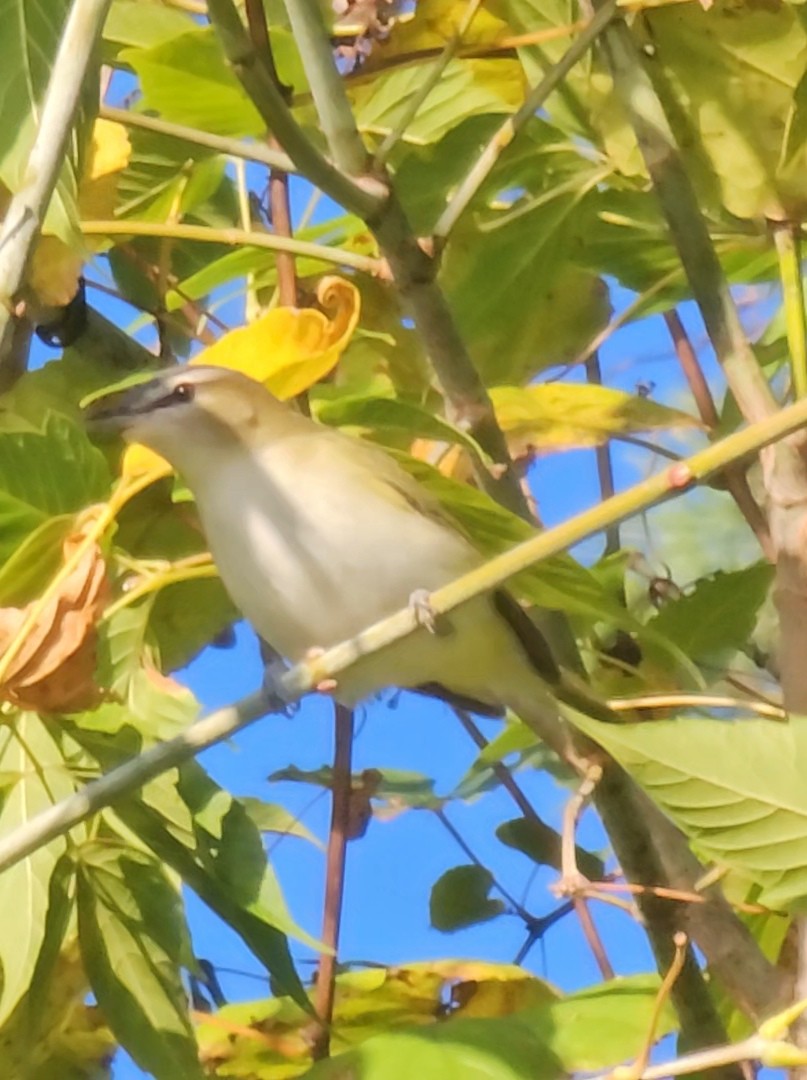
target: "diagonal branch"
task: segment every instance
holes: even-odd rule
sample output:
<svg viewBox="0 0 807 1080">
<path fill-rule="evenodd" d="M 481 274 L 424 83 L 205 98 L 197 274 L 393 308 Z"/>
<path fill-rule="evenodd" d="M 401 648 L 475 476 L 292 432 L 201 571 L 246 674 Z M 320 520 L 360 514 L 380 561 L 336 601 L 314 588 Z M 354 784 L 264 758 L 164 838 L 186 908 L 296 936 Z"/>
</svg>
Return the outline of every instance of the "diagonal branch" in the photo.
<svg viewBox="0 0 807 1080">
<path fill-rule="evenodd" d="M 647 479 L 565 524 L 549 529 L 431 594 L 430 607 L 437 618 L 551 554 L 555 554 L 609 526 L 688 488 L 696 479 L 704 480 L 734 462 L 807 425 L 807 399 L 802 399 L 777 415 L 731 435 L 672 467 L 665 474 Z M 41 813 L 0 842 L 0 872 L 152 778 L 230 735 L 278 705 L 257 693 L 192 725 L 187 731 L 119 767 L 67 799 Z M 418 614 L 411 605 L 308 662 L 296 665 L 277 679 L 276 691 L 285 703 L 293 701 L 339 675 L 358 660 L 394 643 L 421 627 Z M 634 830 L 642 826 L 642 817 L 631 820 Z M 682 485 L 674 482 L 677 475 L 687 480 Z"/>
<path fill-rule="evenodd" d="M 544 77 L 530 92 L 516 113 L 506 119 L 493 135 L 460 185 L 432 231 L 436 238 L 445 239 L 454 227 L 457 221 L 490 174 L 503 151 L 542 106 L 551 93 L 558 87 L 569 72 L 583 57 L 617 12 L 617 0 L 606 0 L 585 26 L 561 59 L 549 69 Z"/>
</svg>

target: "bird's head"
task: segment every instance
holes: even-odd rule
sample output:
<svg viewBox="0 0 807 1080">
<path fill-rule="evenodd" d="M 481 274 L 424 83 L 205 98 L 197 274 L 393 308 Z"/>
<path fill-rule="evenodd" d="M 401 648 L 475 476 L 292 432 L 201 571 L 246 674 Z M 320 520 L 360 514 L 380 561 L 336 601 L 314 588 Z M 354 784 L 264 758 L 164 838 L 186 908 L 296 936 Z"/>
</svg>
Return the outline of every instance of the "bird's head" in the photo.
<svg viewBox="0 0 807 1080">
<path fill-rule="evenodd" d="M 160 373 L 148 381 L 101 398 L 88 409 L 85 415 L 88 428 L 95 433 L 120 433 L 127 442 L 142 443 L 160 454 L 182 472 L 208 450 L 220 453 L 228 449 L 255 445 L 278 433 L 290 411 L 274 398 L 262 384 L 238 372 L 211 366 L 177 366 Z"/>
</svg>

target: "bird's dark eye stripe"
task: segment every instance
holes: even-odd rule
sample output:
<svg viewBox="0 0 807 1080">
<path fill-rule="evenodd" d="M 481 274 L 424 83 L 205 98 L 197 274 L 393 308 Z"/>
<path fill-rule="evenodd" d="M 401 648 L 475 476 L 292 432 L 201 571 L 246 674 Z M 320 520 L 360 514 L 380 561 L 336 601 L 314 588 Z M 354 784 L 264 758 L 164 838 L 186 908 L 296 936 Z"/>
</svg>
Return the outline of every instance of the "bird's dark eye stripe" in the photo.
<svg viewBox="0 0 807 1080">
<path fill-rule="evenodd" d="M 180 383 L 169 392 L 154 402 L 150 403 L 149 408 L 153 409 L 175 405 L 178 403 L 193 401 L 194 391 L 193 386 L 188 383 Z"/>
</svg>

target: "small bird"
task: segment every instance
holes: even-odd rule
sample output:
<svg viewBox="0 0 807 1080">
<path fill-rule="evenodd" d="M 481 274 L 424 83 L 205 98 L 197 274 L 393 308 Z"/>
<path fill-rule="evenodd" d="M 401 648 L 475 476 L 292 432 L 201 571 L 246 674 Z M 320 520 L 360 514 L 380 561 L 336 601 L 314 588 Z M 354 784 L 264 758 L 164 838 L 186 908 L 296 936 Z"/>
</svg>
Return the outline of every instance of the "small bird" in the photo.
<svg viewBox="0 0 807 1080">
<path fill-rule="evenodd" d="M 194 496 L 205 535 L 222 580 L 236 606 L 275 652 L 293 664 L 356 634 L 481 564 L 484 560 L 431 496 L 382 449 L 321 425 L 276 399 L 262 384 L 238 372 L 210 366 L 170 368 L 149 381 L 100 400 L 87 415 L 91 429 L 120 432 L 127 441 L 144 444 L 162 455 L 183 477 Z M 500 715 L 510 707 L 558 752 L 568 756 L 567 740 L 550 689 L 562 695 L 565 678 L 538 628 L 508 591 L 499 587 L 458 607 L 436 626 L 424 624 L 406 638 L 361 659 L 340 676 L 333 695 L 349 706 L 386 687 L 410 688 L 482 714 Z"/>
</svg>

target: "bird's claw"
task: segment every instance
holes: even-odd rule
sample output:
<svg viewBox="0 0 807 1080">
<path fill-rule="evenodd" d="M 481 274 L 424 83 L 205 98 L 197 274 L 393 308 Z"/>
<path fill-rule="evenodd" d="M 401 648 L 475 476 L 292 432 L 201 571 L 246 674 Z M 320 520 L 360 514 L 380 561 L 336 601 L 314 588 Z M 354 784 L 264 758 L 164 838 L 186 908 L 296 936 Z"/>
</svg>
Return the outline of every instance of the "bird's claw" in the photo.
<svg viewBox="0 0 807 1080">
<path fill-rule="evenodd" d="M 441 636 L 451 631 L 450 625 L 445 617 L 435 612 L 432 606 L 430 592 L 425 589 L 417 589 L 410 595 L 409 605 L 415 616 L 417 623 L 431 634 Z"/>
<path fill-rule="evenodd" d="M 265 665 L 263 676 L 263 690 L 269 700 L 272 712 L 281 714 L 288 718 L 294 717 L 299 709 L 299 700 L 289 700 L 282 681 L 282 677 L 288 670 L 287 666 L 281 659 L 276 659 Z"/>
</svg>

